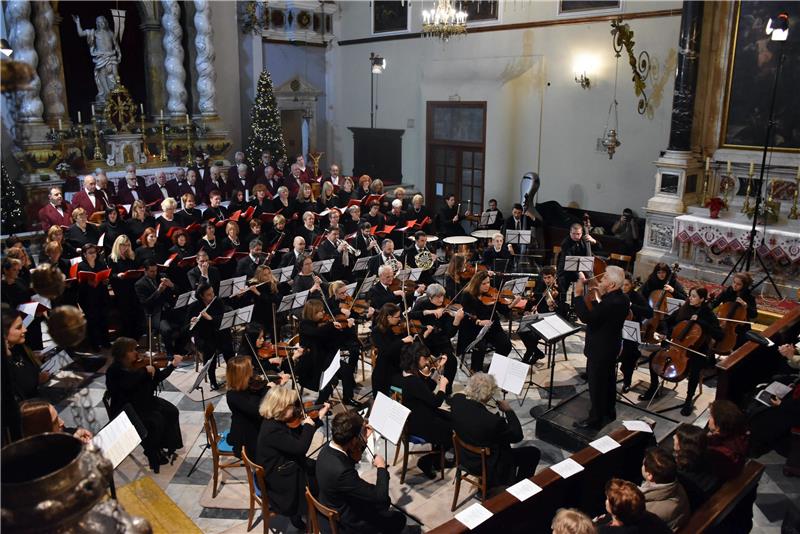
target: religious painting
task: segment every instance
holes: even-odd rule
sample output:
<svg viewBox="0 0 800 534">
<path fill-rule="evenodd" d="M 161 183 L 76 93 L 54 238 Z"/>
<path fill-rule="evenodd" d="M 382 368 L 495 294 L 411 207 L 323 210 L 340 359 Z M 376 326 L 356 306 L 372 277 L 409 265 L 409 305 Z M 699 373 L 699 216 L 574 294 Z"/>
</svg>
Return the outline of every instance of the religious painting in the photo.
<svg viewBox="0 0 800 534">
<path fill-rule="evenodd" d="M 409 17 L 409 1 L 392 1 L 376 0 L 372 2 L 373 10 L 373 33 L 386 33 L 393 32 L 408 31 Z"/>
<path fill-rule="evenodd" d="M 559 5 L 559 14 L 571 14 L 583 12 L 587 12 L 601 10 L 611 10 L 620 8 L 620 0 L 560 0 Z"/>
<path fill-rule="evenodd" d="M 797 104 L 797 88 L 800 83 L 800 25 L 796 24 L 800 11 L 798 3 L 777 4 L 772 2 L 738 2 L 735 20 L 732 51 L 728 71 L 721 143 L 724 147 L 748 149 L 763 149 L 772 106 L 773 89 L 777 80 L 773 114 L 774 126 L 768 145 L 778 151 L 800 151 L 800 108 Z M 788 8 L 791 23 L 788 40 L 784 42 L 773 41 L 766 33 L 767 22 L 771 18 L 775 19 L 782 8 Z M 783 65 L 779 68 L 781 56 Z"/>
<path fill-rule="evenodd" d="M 457 6 L 468 15 L 467 23 L 495 21 L 499 20 L 499 2 L 496 0 L 466 0 L 458 3 Z"/>
</svg>

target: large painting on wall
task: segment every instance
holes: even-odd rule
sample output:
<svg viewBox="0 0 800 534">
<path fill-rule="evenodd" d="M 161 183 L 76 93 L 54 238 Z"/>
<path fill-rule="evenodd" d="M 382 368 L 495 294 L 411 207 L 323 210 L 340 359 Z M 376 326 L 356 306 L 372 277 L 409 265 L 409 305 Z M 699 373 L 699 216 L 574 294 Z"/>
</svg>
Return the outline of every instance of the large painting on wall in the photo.
<svg viewBox="0 0 800 534">
<path fill-rule="evenodd" d="M 765 144 L 772 95 L 780 59 L 783 54 L 783 62 L 778 79 L 774 109 L 774 127 L 770 146 L 782 151 L 800 151 L 800 109 L 797 88 L 800 84 L 800 31 L 798 3 L 779 4 L 767 1 L 755 2 L 738 2 L 734 28 L 734 45 L 729 65 L 721 140 L 723 146 L 743 149 L 762 148 Z M 775 18 L 781 8 L 787 8 L 790 16 L 790 28 L 788 40 L 784 43 L 772 41 L 765 31 L 769 18 Z"/>
<path fill-rule="evenodd" d="M 408 31 L 409 5 L 410 1 L 401 1 L 397 0 L 393 1 L 376 0 L 372 2 L 373 6 L 373 33 L 382 33 L 404 31 Z"/>
<path fill-rule="evenodd" d="M 618 9 L 620 6 L 620 0 L 560 0 L 559 5 L 559 14 L 569 14 L 578 13 L 586 11 L 607 10 Z"/>
</svg>

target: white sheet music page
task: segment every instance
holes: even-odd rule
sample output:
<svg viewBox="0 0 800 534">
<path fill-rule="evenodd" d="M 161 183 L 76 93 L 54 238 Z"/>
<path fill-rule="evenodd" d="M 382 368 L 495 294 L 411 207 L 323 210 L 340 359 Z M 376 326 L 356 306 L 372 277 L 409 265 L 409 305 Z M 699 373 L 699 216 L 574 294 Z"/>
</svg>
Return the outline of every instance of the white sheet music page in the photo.
<svg viewBox="0 0 800 534">
<path fill-rule="evenodd" d="M 621 446 L 618 442 L 609 436 L 605 435 L 589 443 L 590 446 L 595 449 L 604 454 Z"/>
<path fill-rule="evenodd" d="M 381 393 L 378 393 L 371 412 L 369 416 L 369 425 L 377 432 L 394 444 L 397 444 L 407 419 L 410 413 L 409 409 L 385 395 Z"/>
<path fill-rule="evenodd" d="M 550 466 L 550 469 L 558 474 L 562 478 L 566 479 L 584 470 L 583 466 L 575 461 L 571 458 L 567 458 L 561 462 Z"/>
<path fill-rule="evenodd" d="M 339 369 L 341 364 L 340 356 L 340 352 L 338 350 L 331 363 L 328 367 L 323 373 L 320 380 L 320 391 L 328 385 Z"/>
<path fill-rule="evenodd" d="M 494 354 L 491 361 L 488 374 L 494 376 L 498 386 L 505 391 L 519 395 L 522 390 L 529 371 L 529 366 L 519 361 L 513 360 L 505 356 Z"/>
<path fill-rule="evenodd" d="M 93 443 L 112 464 L 115 469 L 140 443 L 141 438 L 125 412 L 123 411 L 93 438 Z"/>
<path fill-rule="evenodd" d="M 542 488 L 537 485 L 530 480 L 526 478 L 507 488 L 506 491 L 511 494 L 520 501 L 524 501 L 534 495 L 542 491 Z"/>
<path fill-rule="evenodd" d="M 631 431 L 635 431 L 653 433 L 652 429 L 645 421 L 639 420 L 623 420 L 623 425 L 627 430 Z"/>
<path fill-rule="evenodd" d="M 471 530 L 474 529 L 493 515 L 491 512 L 479 503 L 476 503 L 463 511 L 455 515 L 455 519 L 462 523 Z"/>
</svg>

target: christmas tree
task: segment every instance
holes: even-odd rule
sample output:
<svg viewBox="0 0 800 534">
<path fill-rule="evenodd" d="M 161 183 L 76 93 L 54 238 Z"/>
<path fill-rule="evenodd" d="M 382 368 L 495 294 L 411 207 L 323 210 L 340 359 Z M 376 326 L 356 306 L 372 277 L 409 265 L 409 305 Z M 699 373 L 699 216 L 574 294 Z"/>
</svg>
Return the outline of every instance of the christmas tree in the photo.
<svg viewBox="0 0 800 534">
<path fill-rule="evenodd" d="M 275 161 L 287 155 L 283 137 L 280 117 L 273 91 L 273 86 L 269 72 L 264 69 L 259 78 L 256 98 L 251 111 L 251 130 L 245 152 L 247 163 L 253 168 L 261 163 L 261 152 L 269 149 Z"/>
<path fill-rule="evenodd" d="M 19 231 L 23 229 L 25 224 L 25 219 L 22 204 L 17 186 L 12 180 L 9 175 L 6 166 L 2 162 L 1 171 L 1 186 L 3 199 L 1 208 L 2 214 L 2 226 L 0 233 L 8 235 Z"/>
</svg>

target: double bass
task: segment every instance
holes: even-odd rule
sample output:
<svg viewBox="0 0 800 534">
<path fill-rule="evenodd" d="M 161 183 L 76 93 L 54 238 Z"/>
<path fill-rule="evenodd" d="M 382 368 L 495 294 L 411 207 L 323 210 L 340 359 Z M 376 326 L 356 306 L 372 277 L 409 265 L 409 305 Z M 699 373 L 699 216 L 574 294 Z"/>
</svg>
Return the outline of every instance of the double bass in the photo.
<svg viewBox="0 0 800 534">
<path fill-rule="evenodd" d="M 652 291 L 648 297 L 649 302 L 653 310 L 653 317 L 646 321 L 642 339 L 647 343 L 654 343 L 658 341 L 655 338 L 655 333 L 658 332 L 659 326 L 662 320 L 664 320 L 667 314 L 667 298 L 672 298 L 674 294 L 663 289 Z M 671 269 L 672 273 L 670 278 L 665 281 L 665 285 L 673 285 L 675 274 L 680 271 L 680 267 L 678 263 L 674 263 Z"/>
</svg>

